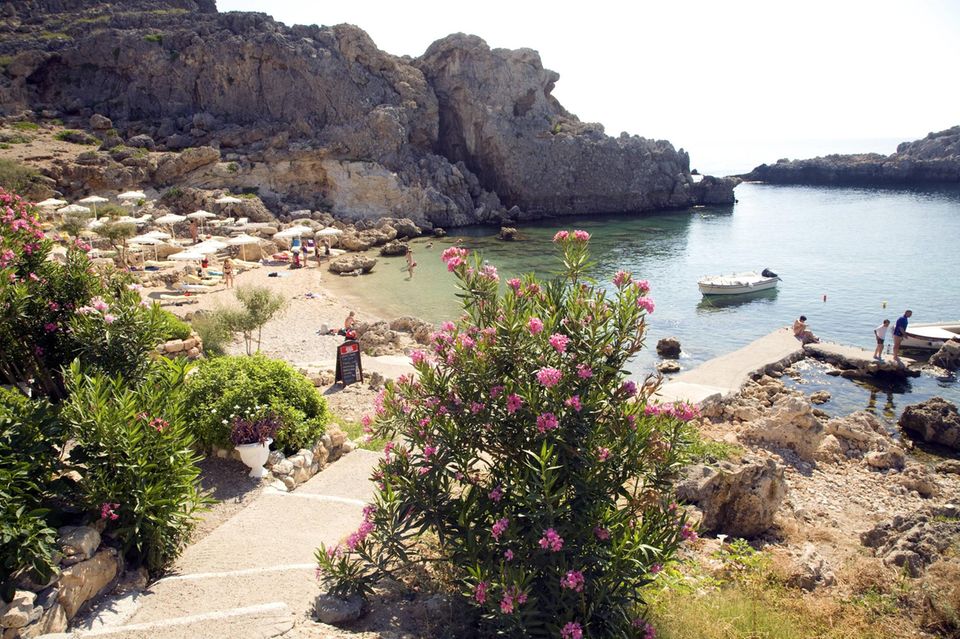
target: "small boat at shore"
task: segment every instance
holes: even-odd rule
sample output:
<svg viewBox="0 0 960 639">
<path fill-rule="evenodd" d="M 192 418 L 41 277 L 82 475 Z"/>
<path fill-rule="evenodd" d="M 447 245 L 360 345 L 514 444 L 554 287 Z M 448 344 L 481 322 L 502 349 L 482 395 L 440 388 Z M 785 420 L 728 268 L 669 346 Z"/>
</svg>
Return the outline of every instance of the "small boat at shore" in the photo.
<svg viewBox="0 0 960 639">
<path fill-rule="evenodd" d="M 740 295 L 767 290 L 775 288 L 780 280 L 777 274 L 765 268 L 762 272 L 758 273 L 754 271 L 736 273 L 729 275 L 708 276 L 700 279 L 697 284 L 702 295 Z"/>
<path fill-rule="evenodd" d="M 953 340 L 960 341 L 960 321 L 949 322 L 917 324 L 910 324 L 901 342 L 901 348 L 907 348 L 929 350 L 939 350 L 946 341 Z"/>
</svg>

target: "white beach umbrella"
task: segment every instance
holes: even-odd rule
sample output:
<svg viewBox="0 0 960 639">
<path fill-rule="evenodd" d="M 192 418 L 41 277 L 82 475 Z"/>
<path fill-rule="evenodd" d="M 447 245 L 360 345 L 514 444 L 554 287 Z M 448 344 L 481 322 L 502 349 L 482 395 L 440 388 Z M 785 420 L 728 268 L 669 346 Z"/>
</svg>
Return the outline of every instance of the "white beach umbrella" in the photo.
<svg viewBox="0 0 960 639">
<path fill-rule="evenodd" d="M 154 220 L 156 224 L 165 224 L 163 225 L 174 224 L 186 220 L 186 216 L 170 213 L 159 217 Z"/>
<path fill-rule="evenodd" d="M 193 220 L 199 220 L 202 233 L 204 224 L 205 219 L 215 218 L 216 214 L 201 209 L 188 214 L 187 213 L 186 217 Z"/>
<path fill-rule="evenodd" d="M 158 254 L 156 246 L 164 242 L 162 239 L 148 235 L 139 235 L 141 236 L 136 236 L 127 241 L 132 245 L 148 245 L 154 247 L 154 259 L 157 259 Z"/>
<path fill-rule="evenodd" d="M 312 232 L 312 228 L 305 226 L 300 225 L 296 226 L 293 226 L 278 232 L 272 237 L 281 238 L 286 238 L 299 237 L 305 234 L 308 234 Z"/>
<path fill-rule="evenodd" d="M 315 235 L 320 236 L 333 236 L 342 234 L 343 232 L 342 230 L 331 227 L 325 228 L 317 232 Z"/>
<path fill-rule="evenodd" d="M 220 204 L 231 204 L 242 203 L 243 199 L 228 195 L 219 197 L 215 201 L 215 203 Z"/>
<path fill-rule="evenodd" d="M 259 239 L 244 233 L 230 238 L 226 240 L 228 245 L 241 246 L 241 251 L 242 259 L 246 260 L 246 246 L 253 244 L 257 244 L 259 247 Z"/>
<path fill-rule="evenodd" d="M 90 208 L 77 204 L 72 204 L 61 208 L 56 211 L 63 215 L 78 213 L 88 213 L 92 210 Z"/>
<path fill-rule="evenodd" d="M 79 204 L 91 204 L 93 207 L 93 211 L 95 218 L 97 215 L 96 205 L 110 201 L 108 199 L 100 196 L 93 195 L 79 200 L 78 201 Z"/>
<path fill-rule="evenodd" d="M 132 201 L 145 200 L 147 196 L 141 191 L 129 191 L 117 195 L 117 199 L 122 201 L 127 200 L 134 200 Z"/>
<path fill-rule="evenodd" d="M 137 226 L 142 226 L 146 224 L 151 221 L 152 217 L 151 215 L 144 215 L 133 220 Z"/>
<path fill-rule="evenodd" d="M 36 203 L 36 206 L 40 208 L 56 208 L 61 207 L 67 204 L 67 201 L 60 199 L 53 198 L 49 198 L 42 201 Z"/>
<path fill-rule="evenodd" d="M 105 223 L 101 220 L 94 218 L 89 221 L 86 226 L 90 229 L 96 229 L 102 227 Z"/>
<path fill-rule="evenodd" d="M 191 248 L 191 249 L 172 254 L 167 257 L 168 260 L 179 261 L 199 261 L 204 259 L 204 254 Z"/>
<path fill-rule="evenodd" d="M 227 244 L 216 240 L 206 240 L 195 245 L 190 249 L 207 254 L 218 252 L 217 251 L 227 247 Z"/>
<path fill-rule="evenodd" d="M 170 234 L 160 230 L 153 230 L 143 234 L 146 236 L 153 237 L 162 240 L 168 239 L 172 236 Z"/>
</svg>

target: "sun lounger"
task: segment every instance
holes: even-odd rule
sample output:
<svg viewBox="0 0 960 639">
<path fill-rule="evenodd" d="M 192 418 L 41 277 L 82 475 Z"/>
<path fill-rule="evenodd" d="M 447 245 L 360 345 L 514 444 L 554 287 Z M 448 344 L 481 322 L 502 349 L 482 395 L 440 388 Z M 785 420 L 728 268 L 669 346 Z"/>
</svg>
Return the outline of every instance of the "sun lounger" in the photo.
<svg viewBox="0 0 960 639">
<path fill-rule="evenodd" d="M 206 293 L 214 291 L 218 289 L 214 286 L 208 286 L 201 284 L 187 284 L 181 283 L 178 288 L 183 291 L 188 291 L 192 293 Z"/>
<path fill-rule="evenodd" d="M 259 268 L 263 265 L 259 262 L 239 260 L 241 259 L 237 258 L 233 260 L 234 266 L 241 270 L 245 270 Z"/>
<path fill-rule="evenodd" d="M 192 304 L 199 303 L 199 299 L 194 296 L 190 296 L 186 294 L 160 294 L 161 305 L 167 305 L 172 304 L 177 305 Z"/>
</svg>

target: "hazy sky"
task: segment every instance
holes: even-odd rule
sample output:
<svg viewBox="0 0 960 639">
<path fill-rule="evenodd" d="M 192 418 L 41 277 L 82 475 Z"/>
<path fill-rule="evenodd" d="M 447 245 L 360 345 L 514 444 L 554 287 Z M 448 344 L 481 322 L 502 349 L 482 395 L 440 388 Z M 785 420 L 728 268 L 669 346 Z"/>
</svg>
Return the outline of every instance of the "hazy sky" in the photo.
<svg viewBox="0 0 960 639">
<path fill-rule="evenodd" d="M 772 140 L 817 141 L 844 151 L 843 140 L 873 138 L 908 140 L 960 123 L 960 0 L 806 0 L 798 3 L 781 0 L 592 1 L 579 3 L 488 0 L 474 3 L 441 2 L 262 0 L 218 0 L 219 10 L 262 11 L 287 24 L 355 24 L 366 30 L 381 49 L 394 54 L 420 55 L 432 41 L 458 31 L 479 35 L 493 47 L 532 48 L 540 53 L 544 66 L 561 74 L 553 94 L 582 120 L 602 123 L 611 136 L 623 131 L 652 138 L 664 138 L 686 148 L 738 140 L 754 145 Z"/>
</svg>

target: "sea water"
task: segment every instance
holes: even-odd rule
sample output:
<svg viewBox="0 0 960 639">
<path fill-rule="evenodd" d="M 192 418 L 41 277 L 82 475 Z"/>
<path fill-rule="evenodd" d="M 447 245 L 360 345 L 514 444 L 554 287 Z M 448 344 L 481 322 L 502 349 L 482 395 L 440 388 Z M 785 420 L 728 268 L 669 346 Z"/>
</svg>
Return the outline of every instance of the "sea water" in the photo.
<svg viewBox="0 0 960 639">
<path fill-rule="evenodd" d="M 681 365 L 685 370 L 744 345 L 806 314 L 809 328 L 824 340 L 874 349 L 873 329 L 885 318 L 894 322 L 909 307 L 914 323 L 960 320 L 960 287 L 955 276 L 960 270 L 960 188 L 891 189 L 784 186 L 741 184 L 736 190 L 737 204 L 649 214 L 558 218 L 519 226 L 523 240 L 509 243 L 495 239 L 497 227 L 452 228 L 451 237 L 413 242 L 418 267 L 408 281 L 404 258 L 381 258 L 373 274 L 350 281 L 355 293 L 374 302 L 375 309 L 388 316 L 415 315 L 434 322 L 458 316 L 455 280 L 440 261 L 440 253 L 460 237 L 463 246 L 480 254 L 499 269 L 502 280 L 529 271 L 548 277 L 559 268 L 558 254 L 550 239 L 557 230 L 578 228 L 590 231 L 595 279 L 606 284 L 619 268 L 650 281 L 656 308 L 649 321 L 646 349 L 631 363 L 631 373 L 641 376 L 654 370 L 656 340 L 666 336 L 678 337 L 683 347 Z M 736 298 L 703 298 L 696 285 L 699 277 L 765 268 L 778 272 L 782 279 L 776 290 Z M 954 377 L 939 379 L 926 376 L 878 391 L 897 397 L 895 415 L 907 404 L 938 394 L 960 404 L 960 387 Z M 877 404 L 876 388 L 837 380 L 812 370 L 810 383 L 830 389 L 836 399 L 824 408 L 841 413 Z"/>
</svg>

